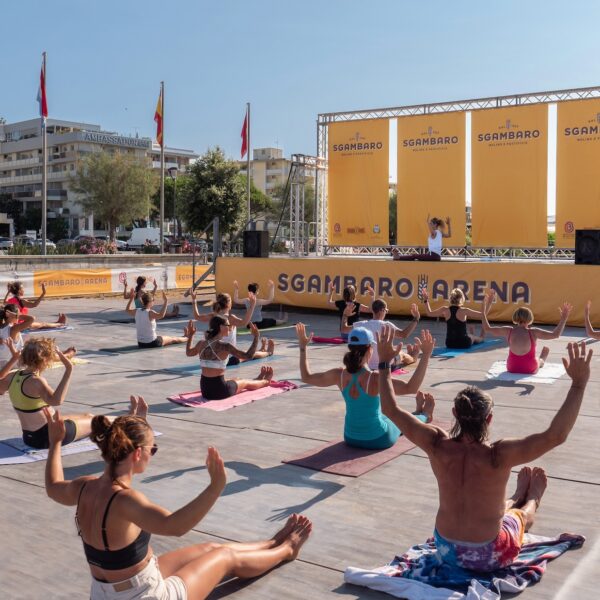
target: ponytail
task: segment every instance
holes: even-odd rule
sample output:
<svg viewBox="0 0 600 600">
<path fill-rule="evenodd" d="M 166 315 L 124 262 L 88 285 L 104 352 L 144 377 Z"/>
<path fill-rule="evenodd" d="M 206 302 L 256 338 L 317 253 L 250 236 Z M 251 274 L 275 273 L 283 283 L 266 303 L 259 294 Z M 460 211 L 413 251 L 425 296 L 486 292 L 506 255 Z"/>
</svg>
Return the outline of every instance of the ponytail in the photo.
<svg viewBox="0 0 600 600">
<path fill-rule="evenodd" d="M 231 299 L 230 294 L 224 293 L 217 294 L 215 302 L 213 302 L 212 307 L 212 311 L 219 314 L 222 310 L 226 310 L 230 303 Z"/>
<path fill-rule="evenodd" d="M 205 337 L 207 340 L 216 337 L 220 332 L 220 326 L 227 324 L 227 319 L 220 315 L 215 315 L 210 319 L 208 328 L 205 334 Z"/>
<path fill-rule="evenodd" d="M 343 362 L 348 372 L 352 374 L 357 373 L 360 369 L 364 360 L 365 355 L 370 347 L 370 345 L 351 345 L 343 358 Z"/>
<path fill-rule="evenodd" d="M 136 280 L 135 294 L 137 298 L 137 296 L 146 282 L 146 277 L 144 276 L 138 276 Z"/>
</svg>

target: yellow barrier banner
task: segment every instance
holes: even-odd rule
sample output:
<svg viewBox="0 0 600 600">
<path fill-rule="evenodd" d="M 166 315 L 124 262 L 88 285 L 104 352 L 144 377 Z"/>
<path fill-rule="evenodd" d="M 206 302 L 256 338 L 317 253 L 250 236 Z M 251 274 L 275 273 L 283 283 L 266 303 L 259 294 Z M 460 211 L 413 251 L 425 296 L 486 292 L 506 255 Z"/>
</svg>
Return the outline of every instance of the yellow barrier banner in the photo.
<svg viewBox="0 0 600 600">
<path fill-rule="evenodd" d="M 569 320 L 569 325 L 583 325 L 583 308 L 590 295 L 589 281 L 597 267 L 587 265 L 530 263 L 470 262 L 413 263 L 392 261 L 388 259 L 350 259 L 346 258 L 310 259 L 281 259 L 219 258 L 217 262 L 216 279 L 218 291 L 233 294 L 233 281 L 237 279 L 241 291 L 252 281 L 259 283 L 261 289 L 266 290 L 269 278 L 275 282 L 275 302 L 294 306 L 323 309 L 331 308 L 327 301 L 329 284 L 333 283 L 338 298 L 346 285 L 356 285 L 359 301 L 368 303 L 367 286 L 372 285 L 377 296 L 386 301 L 392 314 L 408 315 L 413 302 L 423 311 L 421 291 L 424 287 L 428 290 L 433 308 L 446 304 L 451 290 L 458 286 L 466 295 L 466 306 L 480 311 L 486 289 L 495 289 L 498 299 L 491 311 L 490 320 L 510 321 L 517 306 L 524 305 L 530 307 L 534 314 L 536 322 L 555 324 L 559 318 L 558 307 L 566 300 L 575 306 Z M 600 327 L 600 299 L 593 304 L 592 322 L 596 327 Z"/>
<path fill-rule="evenodd" d="M 328 126 L 328 220 L 329 224 L 328 239 L 329 245 L 388 245 L 389 238 L 389 121 L 385 119 L 333 123 Z"/>
<path fill-rule="evenodd" d="M 397 200 L 397 245 L 427 246 L 429 231 L 426 217 L 451 218 L 451 237 L 443 242 L 449 246 L 464 246 L 466 222 L 465 203 L 465 139 L 466 119 L 463 112 L 432 115 L 423 115 L 397 118 L 398 144 L 397 161 L 398 165 Z"/>
<path fill-rule="evenodd" d="M 472 245 L 484 247 L 547 247 L 547 104 L 472 111 Z"/>
<path fill-rule="evenodd" d="M 46 283 L 46 293 L 47 297 L 58 296 L 81 295 L 103 293 L 112 293 L 112 273 L 111 269 L 79 269 L 75 270 L 58 270 L 36 271 L 33 274 L 33 278 L 34 296 L 41 294 L 41 283 Z"/>
<path fill-rule="evenodd" d="M 591 99 L 558 103 L 557 160 L 556 215 L 556 246 L 563 248 L 575 248 L 575 230 L 586 228 L 600 229 L 600 99 Z"/>
</svg>

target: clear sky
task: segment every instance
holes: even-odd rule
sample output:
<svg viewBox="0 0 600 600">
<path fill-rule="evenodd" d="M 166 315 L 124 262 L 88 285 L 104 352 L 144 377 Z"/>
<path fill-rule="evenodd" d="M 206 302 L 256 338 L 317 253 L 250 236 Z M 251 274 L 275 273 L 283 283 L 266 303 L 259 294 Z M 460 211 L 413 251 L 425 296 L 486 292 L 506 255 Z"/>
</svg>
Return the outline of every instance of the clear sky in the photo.
<svg viewBox="0 0 600 600">
<path fill-rule="evenodd" d="M 239 158 L 240 134 L 246 102 L 252 102 L 252 147 L 279 145 L 286 153 L 315 154 L 317 113 L 596 85 L 600 83 L 598 60 L 600 53 L 600 2 L 575 0 L 434 1 L 370 0 L 304 0 L 300 3 L 283 0 L 186 0 L 169 2 L 152 0 L 22 0 L 2 2 L 0 49 L 0 114 L 10 122 L 37 116 L 36 92 L 42 50 L 48 51 L 48 96 L 50 116 L 100 124 L 103 128 L 125 134 L 154 135 L 153 116 L 161 79 L 166 82 L 166 144 L 200 151 L 219 144 L 231 157 Z"/>
</svg>

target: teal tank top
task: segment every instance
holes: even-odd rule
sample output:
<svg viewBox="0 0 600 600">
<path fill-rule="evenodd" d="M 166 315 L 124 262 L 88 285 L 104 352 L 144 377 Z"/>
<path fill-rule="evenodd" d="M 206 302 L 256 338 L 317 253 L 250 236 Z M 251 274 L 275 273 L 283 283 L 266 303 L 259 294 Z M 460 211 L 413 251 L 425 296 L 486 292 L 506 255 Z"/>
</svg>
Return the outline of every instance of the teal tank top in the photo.
<svg viewBox="0 0 600 600">
<path fill-rule="evenodd" d="M 358 380 L 361 371 L 352 375 L 347 386 L 342 388 L 342 393 L 346 406 L 344 433 L 345 437 L 357 440 L 369 440 L 376 439 L 388 432 L 388 423 L 381 411 L 380 399 L 379 395 L 371 396 L 362 388 Z M 355 399 L 349 394 L 354 385 L 360 394 Z M 341 382 L 343 377 L 344 370 L 342 371 Z"/>
</svg>

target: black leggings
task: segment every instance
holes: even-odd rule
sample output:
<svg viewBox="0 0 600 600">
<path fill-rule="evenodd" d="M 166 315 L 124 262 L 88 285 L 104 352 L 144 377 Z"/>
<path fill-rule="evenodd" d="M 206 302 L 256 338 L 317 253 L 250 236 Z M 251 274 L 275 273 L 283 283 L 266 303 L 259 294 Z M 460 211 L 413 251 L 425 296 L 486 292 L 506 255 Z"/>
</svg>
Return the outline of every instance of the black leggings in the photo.
<svg viewBox="0 0 600 600">
<path fill-rule="evenodd" d="M 48 426 L 47 424 L 34 431 L 23 430 L 23 442 L 29 446 L 38 449 L 49 449 L 49 443 Z M 68 444 L 74 441 L 77 435 L 77 427 L 75 422 L 67 418 L 64 422 L 66 431 L 66 435 L 62 443 L 63 446 Z"/>
<path fill-rule="evenodd" d="M 415 253 L 407 255 L 397 256 L 392 257 L 394 260 L 403 261 L 440 261 L 441 257 L 438 253 L 427 252 L 425 253 Z"/>
<path fill-rule="evenodd" d="M 237 393 L 237 383 L 233 380 L 225 380 L 224 375 L 213 377 L 208 377 L 201 374 L 200 383 L 200 388 L 203 397 L 208 400 L 221 400 L 232 396 Z"/>
<path fill-rule="evenodd" d="M 277 321 L 275 319 L 271 318 L 263 318 L 262 321 L 256 322 L 253 324 L 259 329 L 264 329 L 276 326 L 277 325 Z"/>
</svg>

